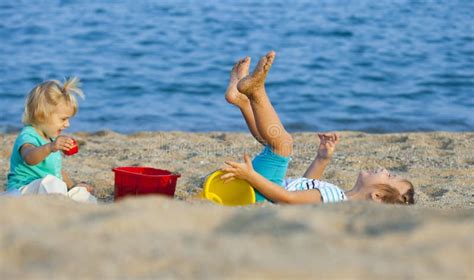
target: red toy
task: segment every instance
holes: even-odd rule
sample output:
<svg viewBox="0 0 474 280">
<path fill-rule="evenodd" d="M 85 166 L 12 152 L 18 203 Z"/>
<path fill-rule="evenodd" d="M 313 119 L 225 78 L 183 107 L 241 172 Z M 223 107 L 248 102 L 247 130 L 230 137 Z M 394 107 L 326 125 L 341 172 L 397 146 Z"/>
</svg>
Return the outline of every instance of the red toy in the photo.
<svg viewBox="0 0 474 280">
<path fill-rule="evenodd" d="M 115 175 L 115 192 L 114 196 L 115 200 L 119 199 L 125 196 L 131 195 L 133 196 L 151 194 L 160 194 L 173 197 L 175 192 L 177 180 L 182 175 L 165 170 L 157 169 L 149 167 L 119 167 L 112 169 Z"/>
<path fill-rule="evenodd" d="M 67 151 L 63 151 L 64 154 L 68 156 L 70 156 L 74 154 L 78 153 L 78 147 L 77 142 L 73 139 L 72 139 L 74 146 L 74 147 Z"/>
</svg>

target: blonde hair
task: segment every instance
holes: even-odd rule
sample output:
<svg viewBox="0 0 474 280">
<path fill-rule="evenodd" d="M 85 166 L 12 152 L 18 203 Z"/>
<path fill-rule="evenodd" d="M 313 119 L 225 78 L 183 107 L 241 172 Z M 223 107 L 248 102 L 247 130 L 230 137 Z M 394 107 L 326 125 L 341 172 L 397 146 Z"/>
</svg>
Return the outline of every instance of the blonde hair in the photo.
<svg viewBox="0 0 474 280">
<path fill-rule="evenodd" d="M 381 198 L 382 202 L 390 204 L 398 204 L 411 205 L 415 203 L 414 196 L 415 193 L 413 184 L 409 181 L 403 178 L 402 182 L 406 183 L 410 186 L 406 193 L 402 195 L 398 190 L 390 185 L 386 184 L 375 184 L 374 187 L 383 193 Z"/>
<path fill-rule="evenodd" d="M 56 80 L 52 80 L 46 81 L 34 87 L 28 94 L 26 101 L 22 120 L 24 124 L 36 124 L 44 122 L 49 118 L 54 111 L 55 107 L 61 102 L 65 102 L 65 104 L 72 107 L 73 111 L 73 116 L 77 113 L 78 107 L 75 95 L 84 98 L 84 95 L 82 91 L 79 87 L 79 78 L 73 77 L 68 79 L 62 84 Z"/>
</svg>

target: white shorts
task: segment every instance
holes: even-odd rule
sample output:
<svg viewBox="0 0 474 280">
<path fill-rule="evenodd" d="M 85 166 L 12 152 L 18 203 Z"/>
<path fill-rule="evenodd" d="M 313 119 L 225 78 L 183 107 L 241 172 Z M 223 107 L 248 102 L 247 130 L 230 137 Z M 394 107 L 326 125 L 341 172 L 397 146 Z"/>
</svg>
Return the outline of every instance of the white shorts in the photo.
<svg viewBox="0 0 474 280">
<path fill-rule="evenodd" d="M 97 198 L 88 192 L 85 187 L 74 187 L 68 191 L 67 186 L 65 182 L 56 177 L 51 175 L 47 175 L 46 177 L 32 181 L 31 183 L 20 188 L 21 195 L 38 194 L 58 194 L 67 196 L 75 201 L 88 203 L 97 204 Z"/>
</svg>

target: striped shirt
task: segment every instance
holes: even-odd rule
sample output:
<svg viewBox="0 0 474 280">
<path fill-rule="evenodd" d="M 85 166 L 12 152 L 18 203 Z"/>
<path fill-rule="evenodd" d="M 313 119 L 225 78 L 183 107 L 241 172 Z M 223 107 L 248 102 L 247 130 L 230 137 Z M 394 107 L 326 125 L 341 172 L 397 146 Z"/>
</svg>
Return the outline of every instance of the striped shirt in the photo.
<svg viewBox="0 0 474 280">
<path fill-rule="evenodd" d="M 331 203 L 335 202 L 346 201 L 347 198 L 343 190 L 336 186 L 327 182 L 321 181 L 315 179 L 311 179 L 303 177 L 297 178 L 285 178 L 283 186 L 288 191 L 300 191 L 314 189 L 318 189 L 321 195 L 323 203 Z"/>
</svg>

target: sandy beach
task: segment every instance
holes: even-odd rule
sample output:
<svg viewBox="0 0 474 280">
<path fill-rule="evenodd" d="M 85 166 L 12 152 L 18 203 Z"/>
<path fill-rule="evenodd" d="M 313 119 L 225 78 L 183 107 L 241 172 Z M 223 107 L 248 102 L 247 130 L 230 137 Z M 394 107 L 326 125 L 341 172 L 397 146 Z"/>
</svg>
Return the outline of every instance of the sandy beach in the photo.
<svg viewBox="0 0 474 280">
<path fill-rule="evenodd" d="M 359 132 L 342 132 L 342 138 L 331 164 L 325 172 L 324 179 L 347 190 L 351 188 L 360 170 L 384 167 L 410 179 L 415 184 L 417 205 L 411 207 L 380 205 L 373 203 L 345 203 L 330 205 L 283 206 L 268 203 L 246 207 L 223 207 L 195 198 L 206 175 L 219 168 L 226 159 L 241 160 L 244 152 L 254 155 L 261 149 L 248 133 L 225 133 L 145 132 L 129 135 L 104 131 L 95 133 L 73 133 L 80 146 L 79 154 L 64 159 L 63 166 L 73 179 L 91 182 L 101 203 L 96 206 L 84 205 L 59 197 L 0 198 L 0 222 L 2 226 L 0 237 L 0 279 L 34 279 L 52 277 L 59 279 L 83 278 L 158 278 L 239 279 L 271 278 L 279 279 L 401 279 L 470 279 L 474 272 L 474 133 L 433 132 L 423 133 L 371 134 Z M 126 199 L 119 203 L 113 203 L 113 167 L 134 165 L 155 167 L 181 173 L 174 199 L 154 196 Z M 318 143 L 314 133 L 294 133 L 295 149 L 287 176 L 301 176 L 315 155 Z M 0 182 L 0 190 L 5 187 L 11 149 L 16 134 L 2 134 L 0 159 L 3 173 Z"/>
</svg>

